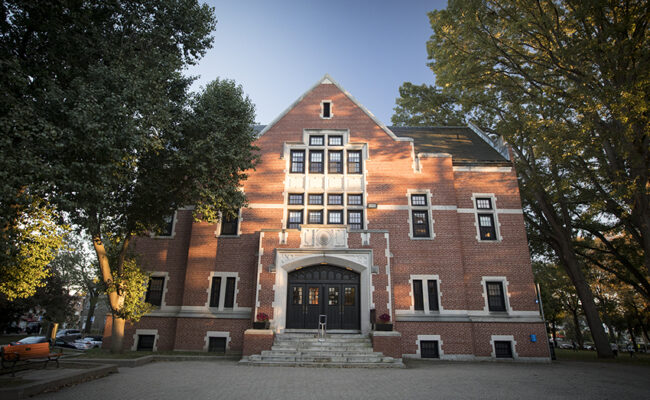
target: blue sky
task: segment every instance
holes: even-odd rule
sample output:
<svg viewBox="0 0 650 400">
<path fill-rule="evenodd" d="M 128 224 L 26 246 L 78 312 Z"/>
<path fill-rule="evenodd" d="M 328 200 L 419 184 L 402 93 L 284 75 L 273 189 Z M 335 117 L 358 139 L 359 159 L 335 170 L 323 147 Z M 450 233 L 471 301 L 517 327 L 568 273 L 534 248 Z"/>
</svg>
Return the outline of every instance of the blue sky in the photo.
<svg viewBox="0 0 650 400">
<path fill-rule="evenodd" d="M 432 84 L 435 78 L 427 65 L 426 42 L 432 33 L 426 12 L 446 7 L 446 1 L 341 1 L 337 0 L 321 1 L 248 1 L 208 1 L 214 7 L 218 22 L 214 35 L 214 46 L 199 63 L 187 71 L 191 75 L 200 75 L 194 90 L 218 77 L 233 79 L 243 86 L 245 92 L 256 105 L 257 122 L 268 124 L 327 72 L 383 122 L 389 125 L 400 85 L 406 81 Z"/>
</svg>

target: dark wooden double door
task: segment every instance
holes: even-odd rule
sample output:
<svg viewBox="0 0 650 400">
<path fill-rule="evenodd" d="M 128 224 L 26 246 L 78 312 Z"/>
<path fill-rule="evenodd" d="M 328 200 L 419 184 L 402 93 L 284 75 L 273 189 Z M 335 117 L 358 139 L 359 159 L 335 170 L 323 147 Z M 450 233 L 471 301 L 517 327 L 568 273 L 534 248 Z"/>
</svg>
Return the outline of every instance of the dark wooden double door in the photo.
<svg viewBox="0 0 650 400">
<path fill-rule="evenodd" d="M 289 273 L 288 283 L 287 322 L 287 329 L 318 329 L 319 315 L 327 315 L 327 330 L 340 329 L 355 330 L 360 328 L 359 274 L 347 269 L 328 265 L 320 265 L 316 266 L 305 267 Z"/>
</svg>

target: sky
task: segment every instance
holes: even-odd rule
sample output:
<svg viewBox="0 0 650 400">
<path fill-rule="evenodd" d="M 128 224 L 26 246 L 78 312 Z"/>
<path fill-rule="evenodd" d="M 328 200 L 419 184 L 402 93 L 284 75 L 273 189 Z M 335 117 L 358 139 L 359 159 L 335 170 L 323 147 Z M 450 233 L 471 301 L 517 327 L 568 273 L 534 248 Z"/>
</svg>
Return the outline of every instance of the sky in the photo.
<svg viewBox="0 0 650 400">
<path fill-rule="evenodd" d="M 446 1 L 397 0 L 393 1 L 378 0 L 374 1 L 335 0 L 321 1 L 248 0 L 230 1 L 207 1 L 214 8 L 218 22 L 215 30 L 213 46 L 199 62 L 185 73 L 199 77 L 192 89 L 196 90 L 218 77 L 232 79 L 241 85 L 256 107 L 256 122 L 267 125 L 327 73 L 347 90 L 382 122 L 389 125 L 401 83 L 406 82 L 434 84 L 434 75 L 427 66 L 426 42 L 432 33 L 427 12 L 446 7 Z"/>
</svg>

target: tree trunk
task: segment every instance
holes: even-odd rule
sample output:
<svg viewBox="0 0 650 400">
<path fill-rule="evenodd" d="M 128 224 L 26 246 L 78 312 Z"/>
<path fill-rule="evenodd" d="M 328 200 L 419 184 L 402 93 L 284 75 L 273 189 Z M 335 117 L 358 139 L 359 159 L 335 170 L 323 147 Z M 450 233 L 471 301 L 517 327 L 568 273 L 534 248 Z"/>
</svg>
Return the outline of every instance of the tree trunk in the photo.
<svg viewBox="0 0 650 400">
<path fill-rule="evenodd" d="M 556 322 L 552 322 L 551 326 L 553 341 L 554 347 L 557 347 L 557 327 L 555 323 Z"/>
<path fill-rule="evenodd" d="M 116 317 L 113 313 L 112 326 L 112 331 L 111 344 L 110 349 L 111 353 L 119 353 L 123 352 L 123 344 L 125 323 L 125 319 Z"/>
<path fill-rule="evenodd" d="M 85 329 L 85 333 L 91 333 L 92 323 L 92 318 L 94 315 L 95 310 L 98 299 L 98 296 L 94 295 L 96 296 L 90 296 L 88 315 L 87 314 Z"/>
<path fill-rule="evenodd" d="M 578 343 L 578 348 L 581 349 L 583 348 L 584 342 L 583 336 L 581 330 L 580 324 L 579 322 L 578 311 L 576 308 L 575 310 L 571 310 L 575 329 L 576 337 L 576 339 Z"/>
<path fill-rule="evenodd" d="M 116 313 L 121 309 L 124 302 L 124 296 L 118 293 L 119 288 L 115 285 L 110 267 L 107 253 L 99 234 L 94 234 L 92 239 L 94 248 L 96 252 L 103 280 L 109 289 L 108 292 L 109 303 L 111 307 L 113 316 L 113 322 L 111 344 L 111 353 L 118 353 L 122 352 L 122 348 L 125 320 L 121 318 L 117 318 Z"/>
<path fill-rule="evenodd" d="M 630 321 L 628 320 L 627 324 L 628 326 L 628 331 L 630 335 L 631 340 L 633 347 L 633 352 L 636 352 L 637 349 L 637 345 L 634 330 Z"/>
<path fill-rule="evenodd" d="M 571 240 L 559 244 L 556 249 L 559 253 L 564 267 L 568 275 L 575 287 L 583 309 L 598 354 L 598 358 L 614 358 L 613 352 L 611 348 L 595 303 L 593 294 L 589 285 L 586 279 L 571 245 Z"/>
</svg>

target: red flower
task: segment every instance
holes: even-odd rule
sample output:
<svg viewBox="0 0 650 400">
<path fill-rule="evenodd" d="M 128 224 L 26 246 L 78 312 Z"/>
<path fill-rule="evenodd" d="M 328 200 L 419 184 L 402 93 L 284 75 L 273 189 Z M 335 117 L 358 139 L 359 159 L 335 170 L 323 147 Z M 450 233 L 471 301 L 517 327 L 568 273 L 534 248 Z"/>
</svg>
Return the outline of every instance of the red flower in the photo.
<svg viewBox="0 0 650 400">
<path fill-rule="evenodd" d="M 256 319 L 260 322 L 265 322 L 269 320 L 269 316 L 265 313 L 261 312 L 257 314 Z"/>
<path fill-rule="evenodd" d="M 382 314 L 379 318 L 382 322 L 386 323 L 386 322 L 390 321 L 390 316 L 387 314 L 386 313 Z"/>
</svg>

